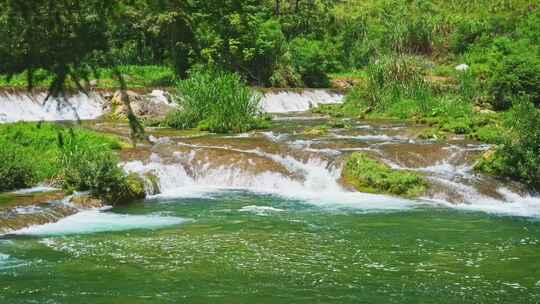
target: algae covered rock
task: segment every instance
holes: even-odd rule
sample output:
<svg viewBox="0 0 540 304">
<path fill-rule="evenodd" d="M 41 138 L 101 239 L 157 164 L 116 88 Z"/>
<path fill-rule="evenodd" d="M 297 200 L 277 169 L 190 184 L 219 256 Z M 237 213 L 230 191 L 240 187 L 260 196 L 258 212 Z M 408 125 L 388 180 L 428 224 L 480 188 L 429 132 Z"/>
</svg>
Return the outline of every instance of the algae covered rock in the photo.
<svg viewBox="0 0 540 304">
<path fill-rule="evenodd" d="M 132 174 L 127 175 L 120 185 L 119 185 L 104 198 L 105 202 L 110 204 L 115 205 L 123 204 L 146 198 L 145 183 L 143 178 L 138 175 L 134 173 L 130 173 Z"/>
<path fill-rule="evenodd" d="M 328 134 L 330 127 L 325 125 L 321 125 L 308 129 L 306 129 L 303 133 L 304 135 L 311 136 L 323 136 Z"/>
<path fill-rule="evenodd" d="M 364 153 L 353 153 L 347 160 L 343 173 L 343 179 L 346 184 L 351 186 L 361 192 L 396 195 L 408 197 L 416 197 L 424 193 L 427 188 L 427 183 L 421 175 L 407 171 L 395 170 L 383 163 L 370 157 Z"/>
</svg>

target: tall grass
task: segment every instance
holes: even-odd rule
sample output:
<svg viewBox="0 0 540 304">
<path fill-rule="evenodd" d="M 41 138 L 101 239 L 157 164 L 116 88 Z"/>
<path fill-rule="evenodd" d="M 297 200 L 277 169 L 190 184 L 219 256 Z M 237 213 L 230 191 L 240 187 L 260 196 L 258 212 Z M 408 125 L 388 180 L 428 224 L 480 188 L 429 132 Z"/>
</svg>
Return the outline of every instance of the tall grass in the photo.
<svg viewBox="0 0 540 304">
<path fill-rule="evenodd" d="M 244 83 L 238 75 L 221 72 L 196 72 L 188 79 L 180 82 L 178 86 L 180 94 L 176 99 L 180 109 L 170 114 L 166 120 L 166 124 L 172 127 L 181 129 L 198 127 L 200 129 L 218 133 L 243 132 L 261 126 L 260 95 L 256 93 Z"/>
<path fill-rule="evenodd" d="M 431 86 L 425 78 L 425 74 L 421 66 L 420 62 L 413 57 L 405 56 L 399 56 L 397 57 L 384 57 L 368 67 L 367 72 L 367 79 L 364 98 L 368 106 L 373 108 L 378 111 L 383 112 L 390 110 L 398 103 L 405 101 L 411 101 L 421 112 L 428 112 L 433 95 Z"/>
</svg>

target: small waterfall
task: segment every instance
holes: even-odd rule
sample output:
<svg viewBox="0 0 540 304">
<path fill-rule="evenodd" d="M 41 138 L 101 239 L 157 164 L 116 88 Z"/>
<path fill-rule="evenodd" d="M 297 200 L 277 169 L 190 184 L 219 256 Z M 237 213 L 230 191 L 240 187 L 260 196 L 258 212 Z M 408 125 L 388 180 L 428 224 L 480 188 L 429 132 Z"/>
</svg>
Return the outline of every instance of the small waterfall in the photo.
<svg viewBox="0 0 540 304">
<path fill-rule="evenodd" d="M 87 95 L 80 93 L 67 96 L 66 100 L 59 98 L 51 98 L 45 102 L 47 94 L 43 92 L 39 93 L 20 93 L 2 92 L 0 96 L 0 123 L 9 123 L 21 121 L 67 121 L 96 119 L 103 115 L 110 110 L 105 95 L 111 96 L 111 94 L 102 94 L 98 92 L 91 92 Z M 319 89 L 307 89 L 300 92 L 292 91 L 266 92 L 261 102 L 262 111 L 268 113 L 281 113 L 306 111 L 321 104 L 335 104 L 343 102 L 344 95 L 327 90 Z M 136 101 L 141 100 L 154 107 L 162 105 L 169 106 L 169 110 L 175 106 L 167 92 L 160 90 L 154 90 L 149 94 L 139 94 L 130 91 Z"/>
<path fill-rule="evenodd" d="M 263 158 L 276 163 L 288 169 L 288 174 L 266 170 L 244 170 L 234 163 L 212 167 L 211 161 L 204 163 L 195 161 L 191 152 L 176 158 L 177 163 L 164 163 L 156 157 L 152 157 L 149 162 L 134 161 L 126 163 L 124 167 L 126 171 L 138 173 L 142 176 L 153 175 L 159 179 L 161 193 L 157 196 L 162 198 L 191 197 L 205 197 L 225 189 L 247 190 L 252 192 L 276 195 L 293 200 L 298 200 L 323 207 L 339 206 L 367 210 L 398 210 L 410 208 L 415 202 L 398 198 L 350 191 L 342 187 L 339 183 L 341 172 L 340 167 L 331 165 L 328 161 L 315 157 L 302 161 L 288 155 L 284 156 L 265 152 L 258 150 L 248 150 L 232 149 L 225 147 L 203 147 L 214 149 L 223 149 L 247 155 L 246 162 L 256 166 L 250 155 Z M 202 147 L 198 146 L 195 151 L 200 152 Z"/>
<path fill-rule="evenodd" d="M 323 104 L 335 104 L 342 103 L 345 97 L 341 94 L 332 92 L 327 90 L 319 89 L 314 90 L 310 89 L 307 89 L 300 92 L 288 91 L 282 91 L 265 93 L 261 103 L 262 110 L 267 113 L 277 113 L 298 112 L 307 111 L 314 107 Z"/>
<path fill-rule="evenodd" d="M 41 93 L 0 93 L 0 123 L 8 123 L 20 121 L 49 121 L 86 120 L 95 119 L 104 114 L 104 108 L 105 100 L 100 94 L 94 93 L 85 94 L 81 93 L 69 96 L 65 100 L 61 98 L 51 98 L 45 102 L 47 94 L 43 92 Z"/>
</svg>

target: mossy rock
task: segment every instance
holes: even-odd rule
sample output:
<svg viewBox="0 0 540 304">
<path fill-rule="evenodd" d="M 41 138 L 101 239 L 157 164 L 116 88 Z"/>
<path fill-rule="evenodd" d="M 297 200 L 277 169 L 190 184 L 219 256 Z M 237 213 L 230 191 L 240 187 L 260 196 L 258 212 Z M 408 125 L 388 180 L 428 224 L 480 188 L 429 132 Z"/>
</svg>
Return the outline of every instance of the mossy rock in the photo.
<svg viewBox="0 0 540 304">
<path fill-rule="evenodd" d="M 306 129 L 303 133 L 304 135 L 313 136 L 322 136 L 328 134 L 329 128 L 330 130 L 329 126 L 324 125 L 320 125 L 309 129 Z"/>
<path fill-rule="evenodd" d="M 340 104 L 322 104 L 317 107 L 312 109 L 311 108 L 311 112 L 316 114 L 320 114 L 327 115 L 333 117 L 340 118 L 345 116 L 342 110 L 342 108 Z"/>
<path fill-rule="evenodd" d="M 131 173 L 123 180 L 122 184 L 114 191 L 110 193 L 104 198 L 105 202 L 114 205 L 119 205 L 129 203 L 135 201 L 144 199 L 146 197 L 145 184 L 143 178 L 138 175 L 134 173 Z"/>
<path fill-rule="evenodd" d="M 126 184 L 129 197 L 133 199 L 144 199 L 146 195 L 144 181 L 139 175 L 132 173 L 127 176 L 126 180 Z"/>
<path fill-rule="evenodd" d="M 416 136 L 420 139 L 427 140 L 434 140 L 438 141 L 440 140 L 444 140 L 447 138 L 447 134 L 445 132 L 435 128 L 429 128 L 424 130 Z"/>
<path fill-rule="evenodd" d="M 360 192 L 395 195 L 407 197 L 417 197 L 425 193 L 428 185 L 424 177 L 418 174 L 406 171 L 392 169 L 385 164 L 368 156 L 367 154 L 358 152 L 351 155 L 347 160 L 343 174 L 343 178 L 346 184 L 350 185 Z"/>
<path fill-rule="evenodd" d="M 495 176 L 503 175 L 503 172 L 505 172 L 506 161 L 500 152 L 496 149 L 490 149 L 483 153 L 474 167 L 475 170 L 482 173 Z"/>
<path fill-rule="evenodd" d="M 444 131 L 451 132 L 457 134 L 470 134 L 472 131 L 471 123 L 467 121 L 458 119 L 457 120 L 449 121 L 441 125 L 440 128 Z"/>
<path fill-rule="evenodd" d="M 151 188 L 151 195 L 155 195 L 161 193 L 161 191 L 159 183 L 159 179 L 155 174 L 151 173 L 145 173 L 144 175 L 150 188 Z"/>
<path fill-rule="evenodd" d="M 352 128 L 352 126 L 349 121 L 348 121 L 344 119 L 333 119 L 329 121 L 329 125 L 333 128 L 340 129 L 348 129 Z"/>
</svg>

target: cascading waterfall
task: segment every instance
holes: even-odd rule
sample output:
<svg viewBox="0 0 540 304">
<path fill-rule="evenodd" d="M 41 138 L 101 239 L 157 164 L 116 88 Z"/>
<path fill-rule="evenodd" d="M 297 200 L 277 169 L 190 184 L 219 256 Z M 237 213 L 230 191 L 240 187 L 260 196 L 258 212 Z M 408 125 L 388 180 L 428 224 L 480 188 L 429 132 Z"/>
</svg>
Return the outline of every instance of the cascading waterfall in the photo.
<svg viewBox="0 0 540 304">
<path fill-rule="evenodd" d="M 0 92 L 0 123 L 10 123 L 20 121 L 65 121 L 88 120 L 96 119 L 105 114 L 110 108 L 104 94 L 111 93 L 91 92 L 87 94 L 79 93 L 71 95 L 67 95 L 65 99 L 60 97 L 46 100 L 47 92 L 34 93 Z M 261 102 L 261 108 L 263 112 L 272 113 L 280 113 L 306 111 L 321 104 L 334 104 L 343 102 L 343 95 L 326 90 L 317 90 L 307 89 L 299 92 L 282 91 L 265 93 Z M 156 104 L 173 105 L 168 97 L 168 93 L 161 90 L 154 90 L 150 93 L 139 95 L 150 104 Z"/>
<path fill-rule="evenodd" d="M 342 103 L 344 98 L 343 94 L 336 93 L 326 90 L 317 90 L 307 89 L 300 92 L 282 91 L 265 93 L 261 103 L 261 105 L 264 112 L 271 113 L 277 113 L 298 112 L 307 111 L 322 104 L 335 104 Z"/>
<path fill-rule="evenodd" d="M 226 189 L 241 189 L 254 192 L 267 193 L 320 206 L 348 207 L 366 210 L 381 210 L 404 209 L 431 204 L 466 210 L 473 210 L 499 214 L 536 217 L 540 215 L 540 199 L 528 195 L 524 195 L 499 184 L 489 189 L 495 196 L 480 191 L 477 184 L 494 182 L 474 173 L 473 164 L 467 160 L 467 155 L 474 152 L 483 151 L 489 148 L 484 145 L 474 145 L 458 146 L 450 144 L 440 148 L 448 155 L 437 161 L 407 166 L 400 163 L 384 150 L 388 145 L 429 145 L 433 143 L 412 141 L 402 137 L 376 133 L 382 129 L 361 128 L 376 134 L 355 135 L 329 134 L 326 139 L 299 139 L 283 133 L 269 132 L 262 132 L 258 135 L 270 143 L 286 147 L 288 152 L 272 153 L 260 148 L 249 149 L 237 148 L 232 145 L 215 145 L 207 143 L 190 143 L 165 141 L 164 145 L 179 147 L 190 152 L 174 152 L 174 157 L 163 160 L 155 152 L 148 162 L 139 161 L 129 162 L 124 166 L 127 171 L 139 173 L 143 176 L 150 173 L 156 176 L 160 184 L 161 193 L 157 197 L 186 197 L 209 196 L 214 192 Z M 342 160 L 341 156 L 350 152 L 352 148 L 324 148 L 334 140 L 367 142 L 368 147 L 355 150 L 375 152 L 385 162 L 395 169 L 417 171 L 425 175 L 434 188 L 419 200 L 410 200 L 393 197 L 354 192 L 347 189 L 340 183 Z M 196 157 L 210 150 L 220 150 L 233 155 L 244 155 L 240 162 L 250 168 L 257 167 L 254 158 L 261 158 L 287 169 L 285 173 L 278 170 L 248 170 L 237 162 L 215 165 L 211 157 Z M 249 140 L 249 136 L 237 136 L 230 140 Z M 154 149 L 158 152 L 161 150 L 159 143 Z M 294 155 L 298 153 L 304 153 L 299 157 Z"/>
<path fill-rule="evenodd" d="M 81 93 L 69 96 L 65 99 L 61 98 L 50 98 L 46 100 L 47 94 L 43 92 L 34 94 L 30 93 L 0 93 L 0 123 L 8 123 L 20 121 L 64 121 L 87 120 L 95 119 L 104 114 L 104 107 L 105 101 L 101 95 L 96 93 L 89 93 L 88 95 Z"/>
<path fill-rule="evenodd" d="M 332 166 L 326 161 L 319 158 L 311 158 L 304 162 L 296 159 L 294 157 L 268 153 L 258 150 L 246 150 L 232 149 L 236 153 L 242 153 L 264 157 L 285 167 L 291 173 L 290 177 L 279 172 L 266 171 L 253 173 L 244 171 L 233 164 L 220 166 L 216 168 L 208 168 L 208 164 L 196 167 L 192 160 L 194 155 L 177 158 L 189 161 L 170 164 L 164 164 L 156 157 L 146 164 L 140 161 L 129 162 L 124 165 L 125 171 L 138 173 L 142 176 L 153 173 L 159 180 L 161 193 L 158 197 L 190 197 L 207 196 L 214 192 L 226 189 L 239 189 L 276 195 L 289 199 L 302 201 L 321 206 L 336 206 L 356 208 L 368 210 L 388 210 L 409 208 L 414 202 L 397 198 L 349 191 L 339 184 L 339 178 L 341 174 L 341 168 Z M 229 148 L 209 146 L 208 148 L 232 150 Z M 187 171 L 187 167 L 196 172 L 190 175 Z M 200 149 L 201 145 L 195 147 Z"/>
<path fill-rule="evenodd" d="M 149 137 L 153 144 L 149 158 L 128 161 L 123 164 L 125 171 L 139 173 L 146 181 L 147 193 L 155 199 L 200 198 L 213 198 L 227 191 L 246 191 L 257 194 L 267 194 L 287 200 L 324 208 L 351 208 L 362 212 L 404 210 L 435 205 L 464 210 L 525 217 L 540 217 L 540 198 L 528 195 L 509 184 L 474 173 L 472 157 L 490 148 L 486 145 L 456 140 L 443 143 L 420 140 L 411 135 L 411 127 L 404 124 L 381 123 L 356 125 L 346 129 L 333 129 L 321 136 L 306 136 L 303 132 L 307 127 L 322 123 L 319 117 L 309 120 L 309 116 L 278 115 L 279 127 L 269 131 L 257 131 L 231 136 L 207 136 L 199 138 L 165 137 L 155 134 Z M 97 232 L 102 225 L 108 231 L 129 229 L 136 226 L 134 222 L 146 223 L 144 227 L 153 228 L 151 222 L 156 221 L 157 228 L 184 220 L 180 218 L 170 219 L 152 215 L 148 218 L 115 217 L 106 212 L 75 207 L 64 201 L 45 205 L 16 208 L 3 215 L 22 219 L 3 226 L 10 232 L 25 234 L 66 234 L 65 225 L 73 226 L 72 233 Z M 356 192 L 346 188 L 341 179 L 342 166 L 347 155 L 357 151 L 371 154 L 395 169 L 415 171 L 425 175 L 432 187 L 423 197 L 415 200 Z M 340 97 L 324 91 L 311 91 L 300 93 L 267 93 L 262 106 L 269 112 L 293 112 L 307 109 L 316 103 L 340 102 Z M 33 118 L 58 119 L 69 118 L 68 112 L 32 112 L 32 105 L 26 113 L 0 105 L 2 111 L 9 112 L 10 121 Z M 81 96 L 80 108 L 88 107 L 87 115 L 79 118 L 84 119 L 98 115 L 101 103 L 90 106 Z M 269 206 L 246 206 L 245 212 L 272 214 L 281 212 Z M 20 230 L 25 222 L 34 226 Z M 22 192 L 30 193 L 41 190 L 37 188 Z M 52 99 L 46 108 L 55 104 Z"/>
</svg>

